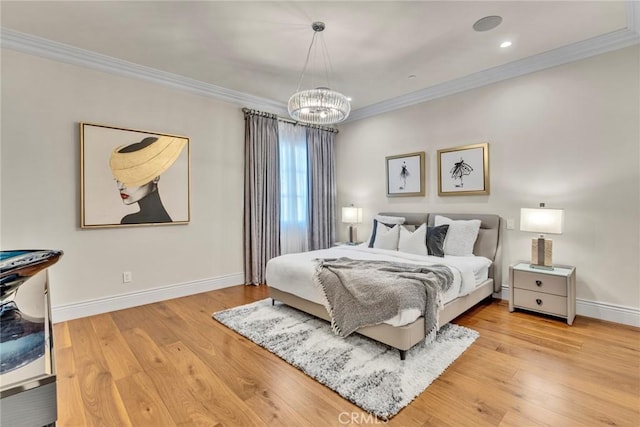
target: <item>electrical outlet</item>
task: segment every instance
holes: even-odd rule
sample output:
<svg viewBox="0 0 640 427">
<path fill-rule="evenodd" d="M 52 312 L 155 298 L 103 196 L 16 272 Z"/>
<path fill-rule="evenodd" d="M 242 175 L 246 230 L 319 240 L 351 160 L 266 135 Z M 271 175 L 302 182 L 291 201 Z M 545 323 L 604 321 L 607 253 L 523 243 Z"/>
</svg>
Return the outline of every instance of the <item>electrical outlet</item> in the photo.
<svg viewBox="0 0 640 427">
<path fill-rule="evenodd" d="M 124 271 L 122 275 L 122 279 L 123 283 L 127 283 L 132 282 L 132 273 L 128 271 Z"/>
<path fill-rule="evenodd" d="M 511 230 L 513 230 L 515 227 L 514 223 L 514 219 L 507 219 L 506 224 L 506 229 Z"/>
</svg>

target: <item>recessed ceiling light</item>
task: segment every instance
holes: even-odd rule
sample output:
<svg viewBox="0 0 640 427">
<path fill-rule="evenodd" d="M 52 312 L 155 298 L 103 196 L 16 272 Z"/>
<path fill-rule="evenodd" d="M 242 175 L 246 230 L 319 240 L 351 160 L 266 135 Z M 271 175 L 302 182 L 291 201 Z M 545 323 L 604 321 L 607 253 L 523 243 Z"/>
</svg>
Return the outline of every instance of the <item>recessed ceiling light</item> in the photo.
<svg viewBox="0 0 640 427">
<path fill-rule="evenodd" d="M 500 25 L 502 21 L 502 17 L 498 16 L 487 16 L 480 19 L 473 24 L 473 29 L 478 32 L 487 31 L 493 29 L 499 25 Z"/>
<path fill-rule="evenodd" d="M 501 49 L 502 48 L 506 48 L 512 45 L 512 42 L 510 41 L 505 41 L 500 44 Z"/>
<path fill-rule="evenodd" d="M 409 79 L 413 79 L 417 77 L 416 76 L 415 74 L 412 74 L 408 76 Z"/>
<path fill-rule="evenodd" d="M 347 99 L 348 101 L 352 101 L 352 97 L 349 97 L 348 95 Z"/>
</svg>

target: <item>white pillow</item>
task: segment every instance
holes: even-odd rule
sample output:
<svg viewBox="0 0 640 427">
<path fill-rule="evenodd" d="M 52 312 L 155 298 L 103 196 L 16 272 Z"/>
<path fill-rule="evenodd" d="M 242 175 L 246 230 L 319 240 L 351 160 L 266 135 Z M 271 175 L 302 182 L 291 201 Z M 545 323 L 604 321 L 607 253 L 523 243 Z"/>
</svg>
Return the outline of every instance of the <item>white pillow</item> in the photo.
<svg viewBox="0 0 640 427">
<path fill-rule="evenodd" d="M 468 256 L 473 255 L 473 248 L 479 232 L 481 221 L 477 219 L 471 220 L 452 220 L 446 217 L 435 215 L 435 226 L 448 224 L 449 226 L 444 243 L 444 251 L 445 255 L 464 256 Z"/>
<path fill-rule="evenodd" d="M 374 247 L 374 243 L 376 234 L 377 224 L 382 223 L 391 225 L 396 224 L 402 224 L 406 221 L 404 217 L 387 216 L 379 215 L 375 215 L 372 225 L 372 229 L 370 234 L 366 241 L 367 245 L 370 247 Z"/>
<path fill-rule="evenodd" d="M 400 231 L 398 247 L 399 251 L 413 254 L 426 256 L 428 253 L 426 243 L 427 224 L 423 224 L 413 232 L 408 230 L 403 226 L 400 227 Z"/>
<path fill-rule="evenodd" d="M 391 229 L 379 221 L 377 224 L 376 235 L 373 245 L 374 248 L 383 249 L 393 250 L 397 250 L 398 248 L 400 225 L 394 225 Z"/>
</svg>

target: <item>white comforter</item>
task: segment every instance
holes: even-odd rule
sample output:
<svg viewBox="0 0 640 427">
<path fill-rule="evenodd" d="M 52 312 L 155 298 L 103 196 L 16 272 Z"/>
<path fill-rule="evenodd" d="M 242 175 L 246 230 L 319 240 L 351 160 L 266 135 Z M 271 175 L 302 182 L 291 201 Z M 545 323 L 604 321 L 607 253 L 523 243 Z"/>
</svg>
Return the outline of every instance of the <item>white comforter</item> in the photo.
<svg viewBox="0 0 640 427">
<path fill-rule="evenodd" d="M 365 246 L 339 246 L 328 249 L 308 252 L 283 255 L 272 259 L 267 263 L 266 272 L 266 281 L 269 286 L 319 304 L 326 306 L 326 302 L 322 293 L 313 283 L 313 277 L 315 269 L 314 259 L 321 258 L 335 258 L 344 257 L 363 260 L 376 260 L 400 262 L 425 265 L 442 264 L 448 266 L 454 275 L 454 282 L 450 289 L 443 295 L 443 304 L 461 296 L 466 295 L 487 279 L 488 271 L 491 261 L 484 257 L 473 256 L 465 257 L 448 256 L 440 257 L 415 255 L 397 251 L 369 248 Z M 420 316 L 420 312 L 416 310 L 405 310 L 385 322 L 393 326 L 399 326 L 411 323 Z"/>
</svg>

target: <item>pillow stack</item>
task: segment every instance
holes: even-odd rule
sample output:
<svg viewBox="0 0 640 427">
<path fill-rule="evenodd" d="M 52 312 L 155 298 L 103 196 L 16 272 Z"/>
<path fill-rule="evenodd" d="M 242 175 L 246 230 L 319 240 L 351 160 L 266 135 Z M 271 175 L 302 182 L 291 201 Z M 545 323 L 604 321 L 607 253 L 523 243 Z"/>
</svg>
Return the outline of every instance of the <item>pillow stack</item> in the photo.
<svg viewBox="0 0 640 427">
<path fill-rule="evenodd" d="M 447 255 L 460 256 L 473 256 L 473 248 L 479 232 L 481 220 L 454 220 L 436 214 L 433 228 L 423 224 L 419 228 L 409 225 L 404 225 L 405 217 L 395 217 L 378 215 L 374 217 L 372 232 L 367 247 L 380 249 L 397 250 L 402 252 L 424 256 L 429 255 L 440 257 Z"/>
</svg>

